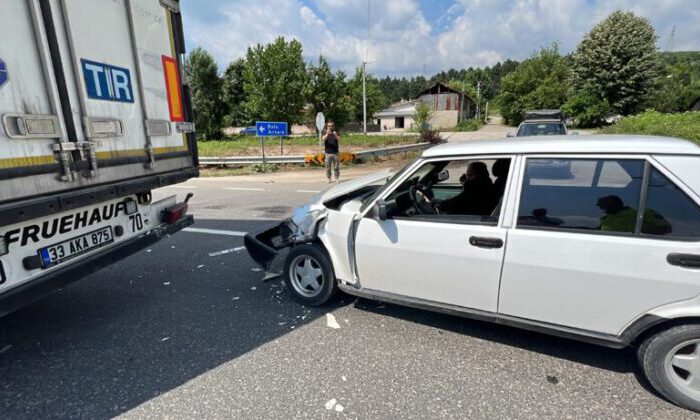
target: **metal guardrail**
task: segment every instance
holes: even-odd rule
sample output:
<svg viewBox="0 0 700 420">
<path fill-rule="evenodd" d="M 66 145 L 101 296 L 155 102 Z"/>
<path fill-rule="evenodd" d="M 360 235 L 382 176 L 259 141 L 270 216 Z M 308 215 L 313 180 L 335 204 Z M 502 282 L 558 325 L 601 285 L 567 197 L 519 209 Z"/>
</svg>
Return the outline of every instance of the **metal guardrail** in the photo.
<svg viewBox="0 0 700 420">
<path fill-rule="evenodd" d="M 374 157 L 384 156 L 399 153 L 424 150 L 432 145 L 429 143 L 417 143 L 408 145 L 392 146 L 384 148 L 366 150 L 355 152 L 354 155 L 358 158 L 364 159 Z M 200 157 L 198 162 L 202 165 L 221 165 L 248 164 L 263 163 L 263 156 L 232 156 L 230 157 Z M 301 164 L 305 163 L 305 156 L 265 156 L 265 162 L 272 164 Z"/>
</svg>

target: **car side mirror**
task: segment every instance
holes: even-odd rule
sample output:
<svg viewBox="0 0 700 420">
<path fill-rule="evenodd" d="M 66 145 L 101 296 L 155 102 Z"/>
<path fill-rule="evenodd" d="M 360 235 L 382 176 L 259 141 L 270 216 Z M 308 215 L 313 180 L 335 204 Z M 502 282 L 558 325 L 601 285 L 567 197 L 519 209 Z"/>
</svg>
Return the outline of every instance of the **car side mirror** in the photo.
<svg viewBox="0 0 700 420">
<path fill-rule="evenodd" d="M 445 169 L 441 171 L 440 171 L 437 176 L 437 181 L 440 182 L 444 181 L 448 179 L 449 179 L 449 171 Z"/>
<path fill-rule="evenodd" d="M 509 132 L 505 135 L 510 138 L 511 137 L 515 137 L 515 134 L 513 132 Z"/>
<path fill-rule="evenodd" d="M 378 199 L 375 203 L 370 213 L 371 217 L 383 221 L 387 219 L 387 207 L 386 202 L 382 199 Z"/>
</svg>

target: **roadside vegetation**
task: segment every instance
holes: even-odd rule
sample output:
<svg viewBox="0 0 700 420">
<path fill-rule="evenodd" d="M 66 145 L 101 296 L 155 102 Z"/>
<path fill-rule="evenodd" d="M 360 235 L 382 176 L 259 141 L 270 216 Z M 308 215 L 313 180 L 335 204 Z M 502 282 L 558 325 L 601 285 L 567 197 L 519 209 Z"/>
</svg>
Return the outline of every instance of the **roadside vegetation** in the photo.
<svg viewBox="0 0 700 420">
<path fill-rule="evenodd" d="M 474 119 L 468 119 L 461 122 L 456 126 L 450 129 L 446 129 L 443 131 L 448 131 L 467 132 L 476 131 L 481 128 L 484 124 L 484 122 L 480 120 Z"/>
<path fill-rule="evenodd" d="M 637 134 L 667 136 L 690 140 L 700 143 L 700 112 L 668 113 L 662 113 L 655 111 L 647 111 L 637 115 L 622 118 L 617 124 L 604 128 L 602 132 L 610 134 Z"/>
<path fill-rule="evenodd" d="M 258 137 L 237 135 L 230 138 L 219 140 L 198 141 L 199 156 L 215 157 L 257 155 L 261 155 L 261 141 Z M 368 149 L 418 143 L 419 135 L 411 133 L 404 135 L 370 135 L 346 133 L 341 133 L 341 150 L 345 152 L 351 152 Z M 318 153 L 318 136 L 306 136 L 304 137 L 289 137 L 283 139 L 284 155 L 301 155 L 313 153 Z M 280 155 L 279 138 L 267 138 L 265 145 L 266 155 Z"/>
</svg>

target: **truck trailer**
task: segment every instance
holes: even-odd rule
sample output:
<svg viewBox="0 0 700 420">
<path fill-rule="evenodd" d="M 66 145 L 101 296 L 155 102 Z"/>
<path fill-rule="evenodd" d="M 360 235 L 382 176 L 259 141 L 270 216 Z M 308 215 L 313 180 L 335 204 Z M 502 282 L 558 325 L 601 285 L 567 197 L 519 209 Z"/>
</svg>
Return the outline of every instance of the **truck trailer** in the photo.
<svg viewBox="0 0 700 420">
<path fill-rule="evenodd" d="M 178 0 L 13 0 L 0 2 L 0 100 L 0 308 L 0 317 L 47 293 L 124 258 L 193 223 L 193 217 L 187 214 L 187 199 L 179 203 L 174 195 L 154 203 L 151 190 L 184 181 L 198 175 L 198 160 L 190 95 L 183 76 L 185 46 Z"/>
</svg>

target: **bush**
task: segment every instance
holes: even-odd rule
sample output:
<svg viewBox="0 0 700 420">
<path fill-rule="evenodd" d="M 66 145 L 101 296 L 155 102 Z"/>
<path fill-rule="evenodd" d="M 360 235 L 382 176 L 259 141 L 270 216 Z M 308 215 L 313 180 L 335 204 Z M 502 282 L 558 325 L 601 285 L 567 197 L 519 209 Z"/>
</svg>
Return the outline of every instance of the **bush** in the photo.
<svg viewBox="0 0 700 420">
<path fill-rule="evenodd" d="M 442 140 L 440 136 L 439 131 L 435 130 L 425 130 L 421 132 L 420 141 L 423 142 L 428 142 L 432 144 L 438 144 L 442 142 Z"/>
<path fill-rule="evenodd" d="M 479 129 L 484 125 L 481 121 L 474 119 L 467 119 L 460 122 L 454 129 L 454 131 L 467 132 L 471 131 L 475 131 Z"/>
<path fill-rule="evenodd" d="M 595 127 L 600 126 L 604 118 L 608 115 L 610 108 L 606 100 L 602 99 L 592 92 L 583 90 L 573 94 L 562 107 L 562 110 L 566 116 L 574 118 L 575 122 L 578 127 Z"/>
<path fill-rule="evenodd" d="M 251 172 L 256 173 L 262 173 L 277 172 L 279 169 L 278 165 L 266 163 L 256 163 L 251 166 Z"/>
<path fill-rule="evenodd" d="M 615 125 L 605 128 L 602 132 L 612 134 L 635 134 L 656 135 L 673 137 L 690 140 L 700 143 L 700 112 L 689 112 L 669 114 L 665 114 L 654 111 L 646 111 L 646 112 L 633 116 L 623 118 Z"/>
</svg>

